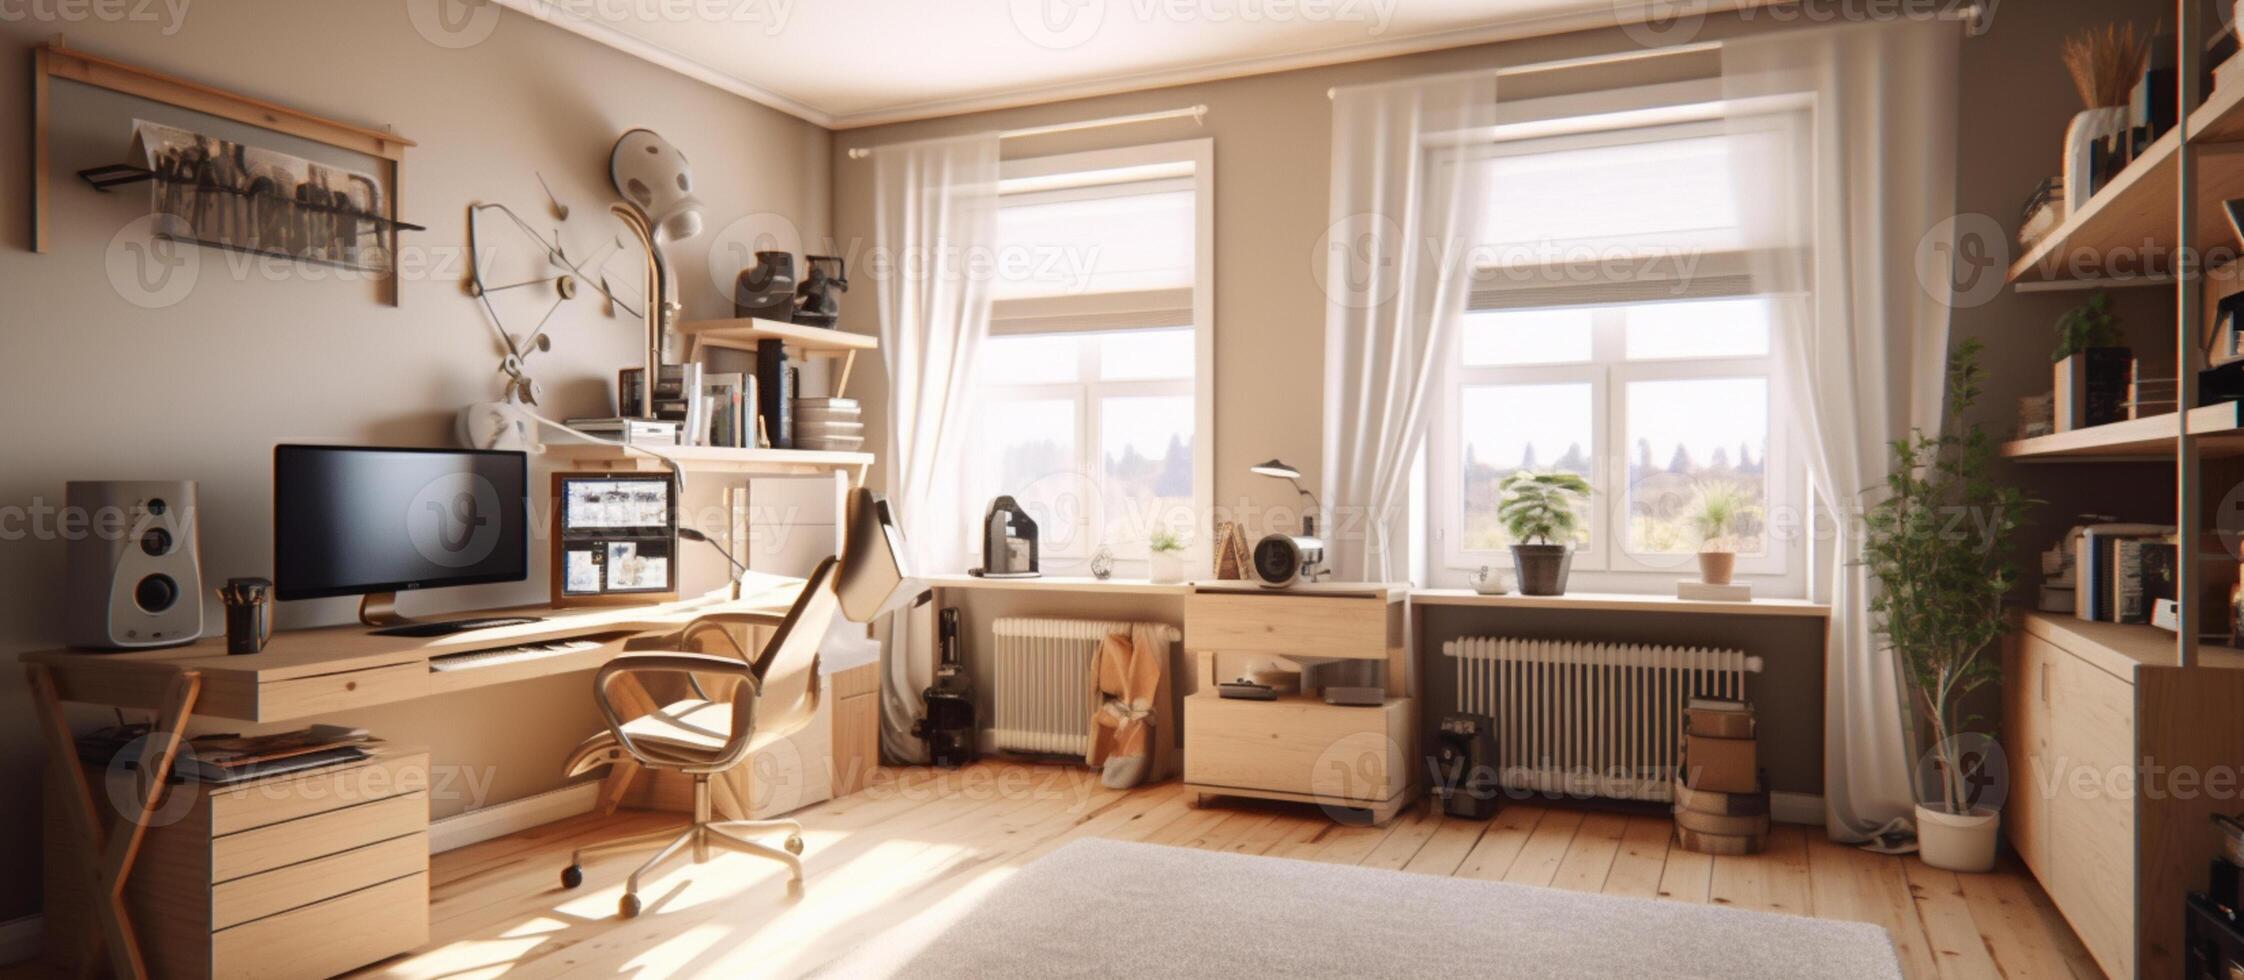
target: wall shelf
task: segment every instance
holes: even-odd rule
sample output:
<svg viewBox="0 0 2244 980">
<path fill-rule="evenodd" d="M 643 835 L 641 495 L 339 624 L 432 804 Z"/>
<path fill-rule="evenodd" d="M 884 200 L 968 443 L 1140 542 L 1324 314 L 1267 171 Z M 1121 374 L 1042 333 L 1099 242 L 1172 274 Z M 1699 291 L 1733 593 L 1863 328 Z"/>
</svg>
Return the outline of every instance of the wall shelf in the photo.
<svg viewBox="0 0 2244 980">
<path fill-rule="evenodd" d="M 677 461 L 686 472 L 768 476 L 813 475 L 841 470 L 852 472 L 854 482 L 862 485 L 867 468 L 875 461 L 872 453 L 780 449 L 691 446 L 658 446 L 653 449 Z M 548 443 L 544 455 L 549 459 L 582 469 L 665 472 L 670 468 L 661 457 L 632 447 L 594 443 Z"/>
<path fill-rule="evenodd" d="M 2072 462 L 2110 462 L 2115 461 L 2172 462 L 2178 428 L 2173 415 L 2169 413 L 2007 442 L 1998 450 L 2001 457 L 2033 461 Z M 2230 402 L 2193 409 L 2189 414 L 2189 429 L 2198 439 L 2199 453 L 2205 457 L 2244 456 L 2244 403 Z"/>
<path fill-rule="evenodd" d="M 2178 128 L 2165 133 L 2083 205 L 2011 264 L 2005 279 L 2011 284 L 2110 279 L 2123 286 L 2160 271 L 2171 272 L 2170 259 L 2176 233 L 2176 180 L 2181 146 Z M 2188 119 L 2192 145 L 2199 147 L 2194 248 L 2204 250 L 2231 242 L 2234 236 L 2221 205 L 2224 200 L 2244 196 L 2244 103 L 2244 83 L 2212 91 Z M 2075 268 L 2076 260 L 2096 267 Z"/>
<path fill-rule="evenodd" d="M 878 340 L 873 336 L 820 327 L 750 317 L 741 318 L 689 321 L 677 328 L 687 341 L 685 357 L 690 363 L 702 348 L 727 349 L 755 353 L 759 342 L 773 340 L 782 342 L 790 358 L 837 358 L 841 361 L 832 389 L 834 397 L 843 397 L 858 352 L 878 349 Z"/>
</svg>

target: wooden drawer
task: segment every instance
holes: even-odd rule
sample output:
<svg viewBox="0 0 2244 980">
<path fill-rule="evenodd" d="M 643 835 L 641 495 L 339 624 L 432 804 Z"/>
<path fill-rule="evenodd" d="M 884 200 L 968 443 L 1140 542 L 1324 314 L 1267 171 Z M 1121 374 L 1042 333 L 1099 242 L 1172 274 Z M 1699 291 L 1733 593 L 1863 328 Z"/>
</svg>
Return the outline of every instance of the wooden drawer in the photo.
<svg viewBox="0 0 2244 980">
<path fill-rule="evenodd" d="M 429 870 L 429 841 L 423 831 L 216 884 L 211 889 L 211 926 L 221 930 Z"/>
<path fill-rule="evenodd" d="M 1228 787 L 1312 796 L 1322 801 L 1360 804 L 1387 801 L 1407 788 L 1410 698 L 1390 698 L 1382 708 L 1330 706 L 1305 697 L 1258 702 L 1197 695 L 1186 699 L 1184 779 L 1195 787 Z"/>
<path fill-rule="evenodd" d="M 197 805 L 207 810 L 202 816 L 213 836 L 221 836 L 385 798 L 426 791 L 429 785 L 429 764 L 426 752 L 386 752 L 365 764 L 259 781 L 248 785 L 210 791 Z"/>
<path fill-rule="evenodd" d="M 266 980 L 270 978 L 314 978 L 332 976 L 423 945 L 428 941 L 428 886 L 426 873 L 418 873 L 217 932 L 211 935 L 211 974 L 231 980 Z"/>
<path fill-rule="evenodd" d="M 308 817 L 215 838 L 210 843 L 210 881 L 226 881 L 414 833 L 425 833 L 428 827 L 428 805 L 426 792 L 416 792 L 333 810 Z"/>
<path fill-rule="evenodd" d="M 257 720 L 264 721 L 306 718 L 422 697 L 430 691 L 430 673 L 425 663 L 417 662 L 268 682 L 257 685 Z"/>
<path fill-rule="evenodd" d="M 1192 649 L 1226 653 L 1383 660 L 1389 653 L 1391 622 L 1389 603 L 1382 597 L 1341 597 L 1304 594 L 1195 593 L 1187 598 L 1185 634 Z"/>
</svg>

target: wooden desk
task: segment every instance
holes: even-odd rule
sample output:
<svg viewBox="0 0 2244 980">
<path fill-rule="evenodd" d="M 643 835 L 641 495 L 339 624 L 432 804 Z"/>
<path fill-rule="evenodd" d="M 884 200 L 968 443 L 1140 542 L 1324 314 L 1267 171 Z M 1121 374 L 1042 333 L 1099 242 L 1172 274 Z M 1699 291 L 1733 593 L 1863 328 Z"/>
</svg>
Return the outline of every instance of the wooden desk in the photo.
<svg viewBox="0 0 2244 980">
<path fill-rule="evenodd" d="M 227 656 L 223 636 L 176 648 L 117 653 L 43 649 L 22 654 L 63 824 L 77 831 L 76 881 L 91 892 L 92 917 L 114 976 L 135 979 L 149 975 L 127 906 L 127 884 L 166 789 L 159 775 L 171 772 L 188 718 L 197 716 L 257 723 L 299 720 L 458 690 L 592 668 L 615 656 L 635 637 L 679 629 L 699 615 L 720 611 L 783 614 L 792 604 L 801 582 L 774 577 L 734 600 L 728 590 L 660 605 L 560 612 L 544 606 L 466 615 L 541 615 L 540 622 L 427 638 L 372 635 L 362 624 L 277 633 L 261 654 Z M 143 744 L 132 786 L 99 795 L 76 755 L 74 739 L 62 712 L 64 701 L 154 711 L 151 735 Z M 598 648 L 580 653 L 443 673 L 430 670 L 432 657 L 586 636 L 603 639 Z M 614 801 L 631 772 L 613 772 L 603 800 Z M 118 816 L 107 820 L 96 799 L 116 801 Z"/>
</svg>

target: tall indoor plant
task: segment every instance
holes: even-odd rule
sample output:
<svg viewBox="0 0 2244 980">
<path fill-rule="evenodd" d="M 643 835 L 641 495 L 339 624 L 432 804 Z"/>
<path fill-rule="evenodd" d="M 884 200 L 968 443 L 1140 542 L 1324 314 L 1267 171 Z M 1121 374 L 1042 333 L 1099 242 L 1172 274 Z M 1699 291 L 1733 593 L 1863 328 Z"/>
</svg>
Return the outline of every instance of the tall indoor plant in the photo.
<svg viewBox="0 0 2244 980">
<path fill-rule="evenodd" d="M 1576 474 L 1558 471 L 1542 472 L 1522 470 L 1505 477 L 1499 486 L 1498 517 L 1509 533 L 1521 595 L 1563 595 L 1580 518 L 1574 507 L 1592 492 L 1588 481 Z"/>
<path fill-rule="evenodd" d="M 1992 867 L 1999 813 L 1977 803 L 1970 789 L 1980 761 L 1961 737 L 1981 719 L 1965 714 L 1971 694 L 2000 675 L 1990 646 L 2009 627 L 2002 605 L 2018 576 L 2007 547 L 2029 502 L 2017 488 L 1996 485 L 1987 475 L 1995 450 L 1993 440 L 1967 416 L 1982 390 L 1981 345 L 1973 339 L 1953 348 L 1946 373 L 1946 416 L 1937 436 L 1918 431 L 1889 445 L 1894 465 L 1881 497 L 1866 509 L 1864 562 L 1879 584 L 1868 603 L 1873 625 L 1899 662 L 1915 713 L 1933 737 L 1938 795 L 1916 806 L 1921 857 L 1929 864 L 1950 870 L 1983 871 Z"/>
</svg>

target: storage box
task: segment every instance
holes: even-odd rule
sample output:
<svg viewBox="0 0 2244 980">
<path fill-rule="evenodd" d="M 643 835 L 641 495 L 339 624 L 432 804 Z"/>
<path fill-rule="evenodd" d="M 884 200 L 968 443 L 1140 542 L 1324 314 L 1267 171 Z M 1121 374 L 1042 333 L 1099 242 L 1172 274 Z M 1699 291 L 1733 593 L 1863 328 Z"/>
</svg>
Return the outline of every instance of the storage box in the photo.
<svg viewBox="0 0 2244 980">
<path fill-rule="evenodd" d="M 1750 793 L 1758 790 L 1757 740 L 1750 738 L 1717 738 L 1694 732 L 1686 725 L 1682 772 L 1684 780 L 1691 789 L 1730 793 Z"/>
<path fill-rule="evenodd" d="M 1687 704 L 1685 714 L 1686 730 L 1710 737 L 1730 739 L 1754 739 L 1757 733 L 1756 719 L 1752 707 L 1744 702 L 1707 699 L 1693 699 Z"/>
</svg>

